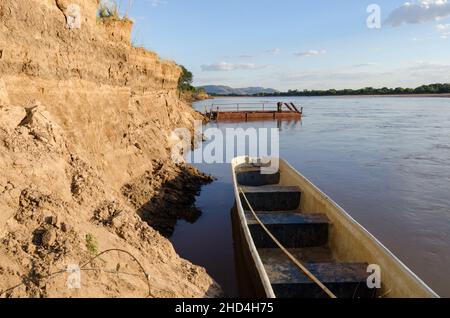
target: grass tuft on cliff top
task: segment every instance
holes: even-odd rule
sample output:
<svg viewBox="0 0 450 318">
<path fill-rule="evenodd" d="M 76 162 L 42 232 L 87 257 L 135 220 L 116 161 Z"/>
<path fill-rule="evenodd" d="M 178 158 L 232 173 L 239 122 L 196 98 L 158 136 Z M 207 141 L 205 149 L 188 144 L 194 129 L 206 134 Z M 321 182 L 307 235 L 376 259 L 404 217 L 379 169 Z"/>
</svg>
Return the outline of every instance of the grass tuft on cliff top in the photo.
<svg viewBox="0 0 450 318">
<path fill-rule="evenodd" d="M 120 15 L 119 8 L 116 0 L 104 0 L 99 3 L 97 22 L 101 22 L 110 21 L 115 21 L 132 22 L 128 17 L 128 15 L 122 16 Z"/>
</svg>

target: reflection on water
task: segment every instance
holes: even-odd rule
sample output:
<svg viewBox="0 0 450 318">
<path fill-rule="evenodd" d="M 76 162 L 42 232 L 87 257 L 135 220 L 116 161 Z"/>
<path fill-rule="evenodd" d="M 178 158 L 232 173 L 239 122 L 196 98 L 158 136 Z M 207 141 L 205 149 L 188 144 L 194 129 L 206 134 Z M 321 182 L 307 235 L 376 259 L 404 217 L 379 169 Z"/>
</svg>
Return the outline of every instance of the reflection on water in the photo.
<svg viewBox="0 0 450 318">
<path fill-rule="evenodd" d="M 210 123 L 221 130 L 231 127 L 280 128 L 280 155 L 329 195 L 381 241 L 415 272 L 442 296 L 450 296 L 450 160 L 450 99 L 440 98 L 364 98 L 294 98 L 294 102 L 305 107 L 305 116 L 301 122 Z M 217 177 L 218 181 L 205 187 L 198 199 L 198 206 L 203 212 L 203 216 L 193 225 L 179 222 L 173 238 L 174 246 L 182 256 L 207 268 L 208 272 L 221 284 L 229 295 L 237 297 L 237 286 L 234 266 L 230 211 L 234 201 L 231 179 L 231 168 L 226 164 L 205 165 L 201 163 L 198 168 Z M 200 110 L 207 101 L 196 105 Z M 238 102 L 233 97 L 224 102 Z M 240 101 L 263 101 L 257 98 Z"/>
</svg>

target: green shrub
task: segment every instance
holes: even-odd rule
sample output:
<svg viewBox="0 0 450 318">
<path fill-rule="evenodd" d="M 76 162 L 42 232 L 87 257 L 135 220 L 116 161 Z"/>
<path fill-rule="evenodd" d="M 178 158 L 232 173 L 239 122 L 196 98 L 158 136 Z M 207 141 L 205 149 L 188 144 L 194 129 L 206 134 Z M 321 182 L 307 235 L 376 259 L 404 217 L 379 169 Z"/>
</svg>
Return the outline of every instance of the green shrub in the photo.
<svg viewBox="0 0 450 318">
<path fill-rule="evenodd" d="M 89 234 L 91 233 L 87 234 L 85 238 L 86 240 L 86 247 L 90 253 L 96 255 L 98 251 L 97 244 L 95 237 L 91 234 Z"/>
</svg>

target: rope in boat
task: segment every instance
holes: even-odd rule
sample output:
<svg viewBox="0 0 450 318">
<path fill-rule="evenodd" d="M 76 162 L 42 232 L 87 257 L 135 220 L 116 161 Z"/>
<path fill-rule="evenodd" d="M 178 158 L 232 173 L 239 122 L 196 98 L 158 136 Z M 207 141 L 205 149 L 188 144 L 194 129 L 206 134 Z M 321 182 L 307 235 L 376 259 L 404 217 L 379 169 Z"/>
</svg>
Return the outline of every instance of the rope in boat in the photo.
<svg viewBox="0 0 450 318">
<path fill-rule="evenodd" d="M 337 296 L 329 289 L 312 273 L 296 258 L 293 254 L 288 251 L 270 231 L 259 218 L 256 213 L 253 209 L 244 192 L 241 187 L 239 189 L 243 196 L 254 217 L 259 224 L 269 236 L 275 243 L 298 268 L 307 275 L 309 279 L 310 279 L 315 283 L 331 298 L 337 298 Z"/>
</svg>

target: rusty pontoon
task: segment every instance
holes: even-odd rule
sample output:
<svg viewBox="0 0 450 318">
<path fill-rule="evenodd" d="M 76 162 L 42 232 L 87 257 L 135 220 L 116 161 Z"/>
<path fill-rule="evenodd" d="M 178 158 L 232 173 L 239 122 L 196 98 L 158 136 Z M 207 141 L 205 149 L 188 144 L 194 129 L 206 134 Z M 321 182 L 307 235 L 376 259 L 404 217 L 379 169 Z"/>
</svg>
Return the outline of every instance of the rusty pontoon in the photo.
<svg viewBox="0 0 450 318">
<path fill-rule="evenodd" d="M 293 103 L 281 102 L 277 103 L 273 102 L 263 102 L 261 103 L 245 103 L 223 104 L 213 104 L 209 107 L 205 107 L 204 114 L 211 120 L 222 121 L 226 121 L 230 120 L 235 121 L 266 120 L 300 120 L 303 114 L 303 107 L 299 108 Z"/>
</svg>

